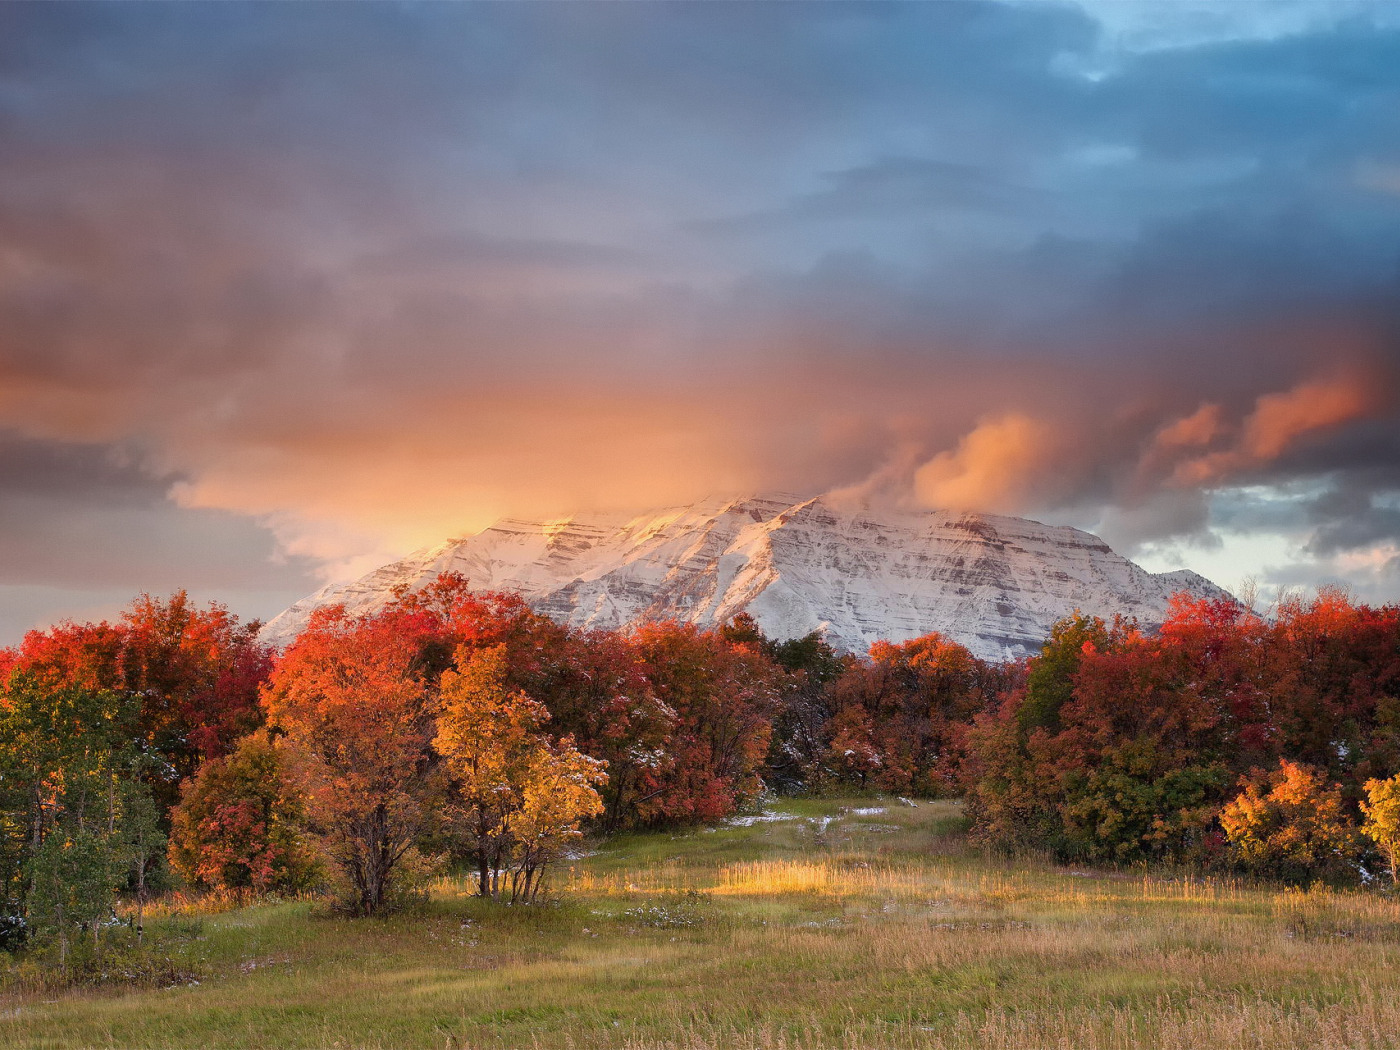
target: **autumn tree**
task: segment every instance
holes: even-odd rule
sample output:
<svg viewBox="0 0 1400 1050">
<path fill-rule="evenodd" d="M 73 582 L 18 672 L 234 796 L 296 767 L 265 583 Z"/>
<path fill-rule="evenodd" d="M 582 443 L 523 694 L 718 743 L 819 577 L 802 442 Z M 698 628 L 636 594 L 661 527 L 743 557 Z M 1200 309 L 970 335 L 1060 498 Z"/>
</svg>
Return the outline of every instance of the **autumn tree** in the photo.
<svg viewBox="0 0 1400 1050">
<path fill-rule="evenodd" d="M 281 661 L 262 694 L 269 722 L 284 735 L 279 745 L 290 782 L 306 799 L 306 826 L 327 861 L 353 887 L 348 906 L 357 914 L 379 913 L 391 900 L 401 865 L 433 821 L 442 786 L 431 747 L 434 730 L 432 704 L 414 640 L 397 631 L 392 617 L 351 617 L 338 607 L 318 612 Z"/>
<path fill-rule="evenodd" d="M 1316 769 L 1284 759 L 1274 771 L 1258 771 L 1240 780 L 1243 791 L 1220 812 L 1220 823 L 1244 865 L 1255 871 L 1301 881 L 1327 871 L 1338 875 L 1357 852 L 1356 829 L 1345 811 L 1340 786 L 1328 783 Z"/>
<path fill-rule="evenodd" d="M 305 815 L 305 801 L 289 782 L 282 753 L 261 732 L 246 736 L 229 755 L 207 761 L 184 786 L 180 803 L 173 811 L 169 850 L 170 865 L 193 885 L 244 894 L 299 890 L 310 884 L 317 870 L 314 861 L 302 843 L 298 826 Z"/>
<path fill-rule="evenodd" d="M 665 773 L 652 810 L 654 822 L 688 823 L 722 819 L 763 792 L 763 765 L 771 733 L 772 717 L 782 690 L 782 672 L 771 659 L 751 645 L 728 641 L 718 632 L 702 631 L 693 625 L 666 622 L 641 624 L 631 633 L 657 698 L 675 713 L 676 725 L 670 746 L 673 762 Z"/>
<path fill-rule="evenodd" d="M 603 804 L 596 787 L 606 781 L 603 762 L 581 754 L 568 737 L 554 744 L 541 731 L 550 716 L 544 705 L 507 685 L 508 662 L 505 644 L 473 651 L 465 645 L 459 649 L 457 667 L 442 674 L 436 747 L 452 774 L 452 797 L 460 807 L 465 830 L 477 862 L 479 893 L 483 898 L 500 896 L 502 872 L 510 872 L 512 899 L 533 899 L 547 866 L 579 832 L 579 821 L 602 812 Z"/>
<path fill-rule="evenodd" d="M 1372 779 L 1365 783 L 1366 799 L 1359 804 L 1364 817 L 1361 832 L 1374 843 L 1386 857 L 1393 883 L 1400 886 L 1400 774 L 1384 780 Z"/>
<path fill-rule="evenodd" d="M 666 776 L 674 766 L 673 745 L 679 716 L 656 695 L 639 650 L 627 636 L 611 631 L 572 631 L 552 643 L 531 674 L 509 676 L 515 685 L 547 706 L 553 732 L 572 736 L 579 750 L 607 763 L 608 781 L 599 788 L 605 807 L 598 820 L 603 830 L 609 832 L 649 822 L 657 810 L 657 800 L 665 793 Z"/>
<path fill-rule="evenodd" d="M 143 773 L 153 792 L 161 818 L 178 799 L 179 785 L 204 759 L 225 754 L 238 739 L 263 721 L 257 692 L 271 669 L 271 652 L 257 640 L 258 622 L 244 623 L 217 602 L 200 607 L 181 590 L 165 600 L 141 594 L 115 623 L 62 624 L 49 630 L 30 632 L 9 659 L 12 669 L 53 690 L 71 686 L 122 694 L 137 705 L 132 742 L 150 758 Z"/>
<path fill-rule="evenodd" d="M 976 713 L 984 708 L 1000 677 L 966 648 L 935 632 L 901 643 L 876 642 L 871 646 L 869 659 L 850 663 L 831 687 L 831 752 L 838 768 L 865 781 L 867 775 L 883 790 L 944 796 L 956 792 L 964 733 Z"/>
</svg>

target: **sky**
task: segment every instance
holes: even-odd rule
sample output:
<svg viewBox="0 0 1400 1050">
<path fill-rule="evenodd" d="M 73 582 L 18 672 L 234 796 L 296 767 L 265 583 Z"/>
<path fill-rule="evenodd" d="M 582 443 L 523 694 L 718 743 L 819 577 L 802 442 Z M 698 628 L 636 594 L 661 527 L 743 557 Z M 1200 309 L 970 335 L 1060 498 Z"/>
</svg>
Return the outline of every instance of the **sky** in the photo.
<svg viewBox="0 0 1400 1050">
<path fill-rule="evenodd" d="M 0 4 L 0 645 L 60 619 L 110 616 L 138 592 L 187 591 L 263 619 L 315 588 L 504 517 L 656 508 L 714 495 L 842 490 L 873 505 L 1008 513 L 1089 529 L 1153 571 L 1189 566 L 1233 589 L 1252 579 L 1264 597 L 1334 583 L 1373 603 L 1400 601 L 1400 5 L 1346 2 L 1037 2 L 1013 4 Z"/>
</svg>

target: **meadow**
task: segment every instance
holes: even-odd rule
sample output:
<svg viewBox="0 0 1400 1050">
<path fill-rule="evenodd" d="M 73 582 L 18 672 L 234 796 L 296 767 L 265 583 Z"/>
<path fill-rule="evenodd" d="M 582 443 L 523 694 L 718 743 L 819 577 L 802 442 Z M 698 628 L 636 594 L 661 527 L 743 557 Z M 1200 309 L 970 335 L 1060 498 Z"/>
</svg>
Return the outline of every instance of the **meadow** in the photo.
<svg viewBox="0 0 1400 1050">
<path fill-rule="evenodd" d="M 61 991 L 40 987 L 20 963 L 0 975 L 0 1047 L 579 1047 L 736 1047 L 1145 1048 L 1400 1047 L 1400 898 L 1387 892 L 1310 890 L 1140 872 L 1073 870 L 1037 860 L 996 858 L 969 845 L 959 804 L 869 797 L 786 800 L 715 829 L 629 835 L 601 842 L 555 875 L 548 903 L 511 907 L 474 900 L 466 880 L 439 878 L 423 904 L 384 918 L 345 920 L 314 901 L 263 903 L 221 911 L 192 905 L 157 908 L 146 924 L 160 966 L 140 986 L 121 983 Z"/>
</svg>

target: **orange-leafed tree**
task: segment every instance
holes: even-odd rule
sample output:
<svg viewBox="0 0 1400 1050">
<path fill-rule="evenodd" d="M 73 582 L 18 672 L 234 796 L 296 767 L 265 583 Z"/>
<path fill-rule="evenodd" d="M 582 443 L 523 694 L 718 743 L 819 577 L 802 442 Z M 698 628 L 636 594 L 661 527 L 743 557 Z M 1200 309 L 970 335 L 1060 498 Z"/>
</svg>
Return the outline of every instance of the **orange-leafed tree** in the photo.
<svg viewBox="0 0 1400 1050">
<path fill-rule="evenodd" d="M 431 695 L 419 672 L 419 650 L 413 639 L 397 631 L 391 617 L 348 617 L 341 606 L 318 612 L 279 664 L 262 695 L 269 722 L 284 735 L 280 743 L 291 782 L 306 798 L 307 826 L 326 859 L 352 887 L 347 903 L 356 914 L 374 914 L 391 902 L 403 861 L 430 827 L 441 792 L 441 780 L 431 747 L 434 728 Z"/>
<path fill-rule="evenodd" d="M 581 754 L 568 738 L 553 744 L 542 731 L 550 716 L 544 705 L 508 684 L 509 663 L 505 644 L 474 650 L 464 644 L 457 650 L 457 665 L 442 674 L 435 747 L 445 760 L 452 777 L 451 796 L 460 813 L 465 836 L 477 861 L 479 890 L 481 897 L 500 897 L 503 873 L 509 873 L 512 898 L 534 898 L 548 863 L 579 833 L 579 821 L 602 812 L 603 804 L 596 787 L 606 781 L 603 762 Z"/>
<path fill-rule="evenodd" d="M 1329 872 L 1336 874 L 1356 856 L 1358 844 L 1357 830 L 1345 809 L 1339 784 L 1329 784 L 1317 770 L 1303 764 L 1283 759 L 1275 771 L 1257 771 L 1241 780 L 1242 793 L 1221 810 L 1220 822 L 1244 866 L 1256 871 L 1298 881 Z"/>
<path fill-rule="evenodd" d="M 955 789 L 964 729 L 985 703 L 994 681 L 986 666 L 961 645 L 935 632 L 903 643 L 877 642 L 871 646 L 869 660 L 853 664 L 833 686 L 834 727 L 845 727 L 861 721 L 846 712 L 856 707 L 870 728 L 870 743 L 880 758 L 872 772 L 877 785 L 887 790 L 946 795 Z"/>
</svg>

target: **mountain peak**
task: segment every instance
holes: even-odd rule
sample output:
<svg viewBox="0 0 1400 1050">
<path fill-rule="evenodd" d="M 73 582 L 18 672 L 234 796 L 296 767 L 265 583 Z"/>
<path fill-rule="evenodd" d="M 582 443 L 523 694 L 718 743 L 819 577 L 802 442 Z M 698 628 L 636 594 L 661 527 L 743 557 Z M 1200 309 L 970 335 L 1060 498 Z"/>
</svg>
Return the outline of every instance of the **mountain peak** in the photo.
<svg viewBox="0 0 1400 1050">
<path fill-rule="evenodd" d="M 788 639 L 819 630 L 839 649 L 862 652 L 875 640 L 903 641 L 935 630 L 963 644 L 985 660 L 1015 658 L 1037 650 L 1053 622 L 1077 609 L 1092 615 L 1126 614 L 1149 624 L 1162 622 L 1172 592 L 1218 597 L 1226 593 L 1189 569 L 1154 575 L 1112 552 L 1100 538 L 1077 529 L 1006 516 L 957 512 L 856 509 L 844 500 L 771 492 L 728 499 L 716 498 L 636 516 L 576 515 L 536 522 L 505 518 L 478 534 L 419 552 L 348 584 L 333 586 L 297 603 L 266 625 L 263 639 L 279 646 L 292 640 L 318 606 L 343 602 L 352 613 L 374 612 L 391 601 L 395 587 L 420 588 L 445 572 L 461 573 L 478 589 L 518 591 L 540 612 L 576 626 L 615 628 L 645 620 L 676 619 L 710 627 L 746 610 L 772 638 Z"/>
</svg>

